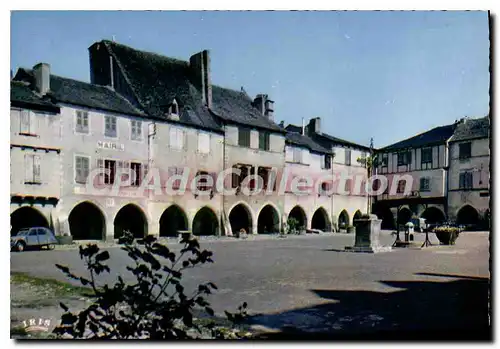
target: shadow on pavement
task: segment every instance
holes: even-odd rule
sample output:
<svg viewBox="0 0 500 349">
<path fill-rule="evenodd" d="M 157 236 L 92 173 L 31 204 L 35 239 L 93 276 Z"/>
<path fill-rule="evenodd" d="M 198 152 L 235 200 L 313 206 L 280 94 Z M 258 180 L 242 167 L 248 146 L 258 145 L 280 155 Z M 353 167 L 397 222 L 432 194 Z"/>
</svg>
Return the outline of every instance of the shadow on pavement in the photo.
<svg viewBox="0 0 500 349">
<path fill-rule="evenodd" d="M 444 340 L 448 341 L 469 340 L 492 341 L 492 332 L 489 320 L 489 278 L 425 273 L 416 274 L 423 275 L 456 278 L 449 281 L 379 281 L 383 284 L 400 289 L 390 293 L 371 291 L 328 290 L 310 290 L 320 297 L 333 302 L 274 314 L 259 314 L 248 319 L 250 323 L 280 330 L 275 333 L 264 333 L 256 338 L 260 339 L 273 340 L 421 340 Z"/>
</svg>

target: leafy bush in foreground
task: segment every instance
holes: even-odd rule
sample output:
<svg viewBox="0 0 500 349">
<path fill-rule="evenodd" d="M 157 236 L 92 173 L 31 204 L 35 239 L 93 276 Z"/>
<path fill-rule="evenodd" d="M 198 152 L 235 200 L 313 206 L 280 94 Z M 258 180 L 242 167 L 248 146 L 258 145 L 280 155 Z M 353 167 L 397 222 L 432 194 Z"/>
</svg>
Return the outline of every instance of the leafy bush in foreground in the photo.
<svg viewBox="0 0 500 349">
<path fill-rule="evenodd" d="M 131 235 L 127 234 L 122 250 L 126 251 L 133 263 L 126 268 L 135 276 L 136 281 L 128 285 L 119 275 L 116 284 L 99 286 L 96 279 L 102 273 L 110 273 L 110 268 L 104 262 L 110 258 L 108 251 L 101 251 L 97 245 L 88 245 L 79 249 L 80 257 L 85 263 L 90 275 L 89 279 L 72 274 L 67 266 L 55 265 L 71 279 L 78 280 L 82 285 L 91 287 L 93 302 L 88 308 L 76 313 L 69 312 L 67 305 L 60 303 L 65 312 L 61 318 L 61 324 L 54 329 L 54 333 L 63 338 L 108 339 L 181 339 L 196 338 L 198 334 L 209 331 L 212 338 L 227 338 L 228 331 L 217 327 L 212 323 L 201 325 L 193 320 L 193 312 L 196 308 L 213 318 L 214 312 L 205 297 L 218 288 L 211 281 L 200 285 L 192 295 L 187 296 L 181 282 L 184 271 L 199 265 L 212 262 L 212 252 L 200 249 L 198 240 L 186 237 L 181 242 L 184 246 L 178 256 L 154 237 L 150 235 L 143 240 L 144 246 L 138 247 Z M 246 303 L 243 303 L 235 314 L 225 311 L 226 315 L 233 325 L 239 323 L 246 315 Z M 232 332 L 231 339 L 236 336 Z"/>
</svg>

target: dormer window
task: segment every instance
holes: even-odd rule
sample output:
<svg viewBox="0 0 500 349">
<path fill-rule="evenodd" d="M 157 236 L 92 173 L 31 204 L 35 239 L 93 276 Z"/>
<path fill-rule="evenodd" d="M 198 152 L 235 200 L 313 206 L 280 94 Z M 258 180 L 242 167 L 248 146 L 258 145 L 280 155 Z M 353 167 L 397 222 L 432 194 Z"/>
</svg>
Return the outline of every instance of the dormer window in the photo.
<svg viewBox="0 0 500 349">
<path fill-rule="evenodd" d="M 172 103 L 169 106 L 168 104 L 167 113 L 167 117 L 172 120 L 179 120 L 179 106 L 175 98 Z"/>
<path fill-rule="evenodd" d="M 177 101 L 174 99 L 170 107 L 169 113 L 171 114 L 178 115 L 179 113 L 179 109 Z"/>
</svg>

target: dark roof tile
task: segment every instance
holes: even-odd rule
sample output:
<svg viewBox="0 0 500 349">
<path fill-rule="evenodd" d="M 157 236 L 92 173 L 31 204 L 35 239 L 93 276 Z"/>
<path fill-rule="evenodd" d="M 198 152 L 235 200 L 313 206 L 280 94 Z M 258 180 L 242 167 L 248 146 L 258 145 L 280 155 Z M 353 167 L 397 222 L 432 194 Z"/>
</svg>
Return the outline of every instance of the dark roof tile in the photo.
<svg viewBox="0 0 500 349">
<path fill-rule="evenodd" d="M 452 137 L 449 142 L 454 142 L 467 140 L 479 138 L 488 138 L 490 130 L 490 121 L 488 116 L 480 118 L 474 119 L 465 119 L 465 121 L 458 124 Z"/>
<path fill-rule="evenodd" d="M 160 117 L 165 114 L 165 109 L 175 98 L 182 110 L 189 110 L 188 114 L 183 112 L 179 120 L 185 123 L 217 130 L 222 130 L 219 118 L 227 122 L 234 122 L 253 127 L 263 128 L 276 131 L 283 131 L 280 127 L 258 112 L 252 105 L 252 100 L 244 93 L 221 87 L 212 84 L 212 106 L 211 111 L 204 105 L 201 94 L 190 81 L 190 67 L 187 61 L 175 59 L 154 53 L 137 50 L 121 44 L 105 40 L 95 44 L 103 43 L 116 60 L 138 100 L 148 114 L 155 115 Z"/>
<path fill-rule="evenodd" d="M 416 148 L 436 144 L 444 144 L 453 134 L 455 127 L 455 123 L 450 125 L 440 126 L 412 137 L 382 148 L 378 151 L 389 151 L 412 148 Z"/>
<path fill-rule="evenodd" d="M 252 106 L 252 101 L 246 93 L 217 86 L 212 86 L 213 109 L 215 113 L 225 120 L 231 122 L 243 124 L 249 126 L 283 132 L 283 128 L 276 124 L 267 117 L 260 114 L 258 110 Z"/>
<path fill-rule="evenodd" d="M 306 125 L 304 130 L 308 138 L 323 149 L 327 149 L 335 145 L 341 145 L 349 147 L 358 149 L 369 150 L 369 147 L 348 141 L 323 133 L 313 133 L 312 135 L 308 134 L 308 126 Z M 300 134 L 302 133 L 302 128 L 303 127 L 291 124 L 286 127 L 287 131 Z"/>
<path fill-rule="evenodd" d="M 62 77 L 51 74 L 50 83 L 50 90 L 47 95 L 53 102 L 57 102 L 64 103 L 102 110 L 132 115 L 145 116 L 143 112 L 133 106 L 122 96 L 108 87 L 97 85 Z M 28 69 L 20 68 L 17 73 L 14 79 L 19 81 L 23 81 L 31 85 L 31 89 L 34 90 L 34 78 L 32 70 Z"/>
<path fill-rule="evenodd" d="M 328 154 L 333 154 L 332 150 L 326 148 L 316 142 L 310 137 L 306 135 L 302 135 L 301 132 L 302 128 L 294 125 L 288 125 L 286 128 L 286 141 L 288 144 L 292 144 L 307 148 L 314 152 Z"/>
<path fill-rule="evenodd" d="M 21 81 L 11 81 L 11 87 L 10 94 L 11 106 L 17 106 L 26 107 L 34 109 L 49 110 L 59 112 L 59 107 L 55 104 L 50 101 L 50 99 L 44 98 L 38 95 L 31 89 L 29 84 Z"/>
<path fill-rule="evenodd" d="M 328 134 L 322 133 L 316 133 L 315 135 L 320 138 L 324 138 L 325 139 L 333 144 L 337 144 L 358 149 L 367 150 L 371 149 L 367 146 L 352 142 L 332 136 Z"/>
</svg>

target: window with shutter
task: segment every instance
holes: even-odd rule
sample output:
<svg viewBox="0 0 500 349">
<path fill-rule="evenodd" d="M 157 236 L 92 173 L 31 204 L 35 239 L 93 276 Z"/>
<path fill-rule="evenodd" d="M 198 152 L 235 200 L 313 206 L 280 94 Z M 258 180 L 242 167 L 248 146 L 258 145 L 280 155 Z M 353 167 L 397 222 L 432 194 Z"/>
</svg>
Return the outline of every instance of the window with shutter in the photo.
<svg viewBox="0 0 500 349">
<path fill-rule="evenodd" d="M 117 136 L 117 121 L 115 116 L 109 115 L 105 115 L 105 136 L 108 137 L 116 138 Z"/>
<path fill-rule="evenodd" d="M 97 158 L 97 168 L 100 169 L 99 175 L 98 178 L 98 184 L 100 185 L 104 184 L 105 176 L 104 169 L 105 171 L 104 163 L 104 159 L 99 158 L 98 160 Z"/>
<path fill-rule="evenodd" d="M 424 178 L 420 178 L 420 191 L 425 192 L 431 191 L 430 190 L 430 178 L 426 177 L 422 177 Z"/>
<path fill-rule="evenodd" d="M 462 189 L 472 189 L 473 187 L 473 173 L 470 171 L 464 171 L 459 174 L 459 188 Z"/>
<path fill-rule="evenodd" d="M 345 183 L 345 191 L 349 194 L 351 194 L 352 182 L 352 180 L 351 179 L 347 179 Z"/>
<path fill-rule="evenodd" d="M 293 162 L 300 163 L 302 163 L 303 159 L 303 154 L 302 149 L 297 148 L 293 148 Z"/>
<path fill-rule="evenodd" d="M 267 151 L 269 150 L 270 136 L 269 132 L 261 131 L 259 133 L 259 149 Z"/>
<path fill-rule="evenodd" d="M 423 148 L 421 151 L 421 164 L 424 165 L 422 164 L 432 163 L 432 148 Z"/>
<path fill-rule="evenodd" d="M 238 128 L 238 142 L 239 146 L 246 147 L 250 147 L 250 131 L 249 129 L 241 128 L 242 127 Z"/>
<path fill-rule="evenodd" d="M 184 134 L 183 130 L 180 129 L 175 127 L 171 127 L 169 133 L 170 139 L 169 137 L 170 142 L 169 143 L 171 148 L 175 149 L 180 150 L 184 148 Z"/>
<path fill-rule="evenodd" d="M 33 182 L 36 183 L 41 183 L 40 161 L 40 156 L 38 155 L 34 155 L 33 158 Z"/>
<path fill-rule="evenodd" d="M 181 177 L 183 173 L 183 169 L 181 168 L 174 167 L 170 167 L 168 171 L 169 173 L 169 178 L 175 175 L 181 175 Z M 172 186 L 173 189 L 179 189 L 180 187 L 181 179 L 177 179 L 173 181 Z"/>
<path fill-rule="evenodd" d="M 387 167 L 388 165 L 388 154 L 382 154 L 381 167 Z"/>
<path fill-rule="evenodd" d="M 231 186 L 232 188 L 236 188 L 240 186 L 240 177 L 237 172 L 238 166 L 233 166 L 233 170 L 231 178 Z"/>
<path fill-rule="evenodd" d="M 404 191 L 406 184 L 406 180 L 399 180 L 397 188 L 397 193 L 404 193 Z"/>
<path fill-rule="evenodd" d="M 115 180 L 116 170 L 117 166 L 117 162 L 113 160 L 104 160 L 104 167 L 106 170 L 106 172 L 104 176 L 104 184 L 114 184 Z"/>
<path fill-rule="evenodd" d="M 25 154 L 25 184 L 41 184 L 41 171 L 40 166 L 41 159 L 39 155 L 31 154 Z"/>
<path fill-rule="evenodd" d="M 350 166 L 351 164 L 351 151 L 350 149 L 346 149 L 345 152 L 345 165 L 346 165 Z"/>
<path fill-rule="evenodd" d="M 80 111 L 76 111 L 76 126 L 75 128 L 76 132 L 86 134 L 90 133 L 89 132 L 89 121 L 88 112 Z"/>
<path fill-rule="evenodd" d="M 465 143 L 459 144 L 459 159 L 467 159 L 471 157 L 471 142 L 469 142 Z"/>
<path fill-rule="evenodd" d="M 142 165 L 141 182 L 141 184 L 146 177 L 148 173 L 149 165 L 148 163 L 143 163 Z"/>
<path fill-rule="evenodd" d="M 131 120 L 131 139 L 134 140 L 142 140 L 142 122 L 138 120 Z"/>
<path fill-rule="evenodd" d="M 32 179 L 32 170 L 33 164 L 32 159 L 32 155 L 25 154 L 25 183 L 31 183 Z"/>
<path fill-rule="evenodd" d="M 324 169 L 331 169 L 331 165 L 332 159 L 331 155 L 327 154 L 325 154 L 323 160 L 324 158 Z"/>
<path fill-rule="evenodd" d="M 19 133 L 23 135 L 35 135 L 36 133 L 36 123 L 37 119 L 35 114 L 29 110 L 21 110 L 20 115 L 20 131 Z"/>
<path fill-rule="evenodd" d="M 78 183 L 86 183 L 89 173 L 89 158 L 84 156 L 76 156 L 74 160 L 75 160 L 75 182 Z"/>
<path fill-rule="evenodd" d="M 411 151 L 405 151 L 397 154 L 398 167 L 399 166 L 401 166 L 411 164 L 412 160 L 411 162 L 412 155 L 411 157 Z"/>
<path fill-rule="evenodd" d="M 270 178 L 271 171 L 270 168 L 262 167 L 258 167 L 258 176 L 262 179 L 257 182 L 259 183 L 260 187 L 260 189 L 266 190 L 267 189 Z"/>
<path fill-rule="evenodd" d="M 133 177 L 131 179 L 131 185 L 134 186 L 140 186 L 142 181 L 141 178 L 142 173 L 141 168 L 141 163 L 130 162 L 130 168 L 132 169 L 133 173 L 132 172 Z"/>
</svg>

